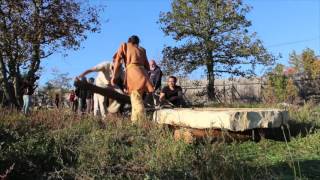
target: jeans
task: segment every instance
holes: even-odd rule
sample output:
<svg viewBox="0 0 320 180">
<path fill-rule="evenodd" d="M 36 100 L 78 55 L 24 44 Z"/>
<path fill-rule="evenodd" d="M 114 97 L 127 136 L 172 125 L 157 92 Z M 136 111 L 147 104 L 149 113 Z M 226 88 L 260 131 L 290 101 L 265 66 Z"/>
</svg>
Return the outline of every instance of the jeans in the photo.
<svg viewBox="0 0 320 180">
<path fill-rule="evenodd" d="M 31 96 L 29 95 L 23 95 L 23 112 L 24 114 L 28 114 L 29 113 L 29 109 L 31 105 Z"/>
</svg>

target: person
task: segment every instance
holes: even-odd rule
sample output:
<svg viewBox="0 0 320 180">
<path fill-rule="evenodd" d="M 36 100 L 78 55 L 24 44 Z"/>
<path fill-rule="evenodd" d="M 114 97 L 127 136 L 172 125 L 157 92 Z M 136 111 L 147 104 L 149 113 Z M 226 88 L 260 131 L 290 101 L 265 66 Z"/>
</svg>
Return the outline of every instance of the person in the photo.
<svg viewBox="0 0 320 180">
<path fill-rule="evenodd" d="M 76 95 L 74 90 L 71 90 L 69 97 L 69 100 L 70 106 L 73 112 L 74 111 L 75 113 L 76 109 L 76 101 L 75 103 L 76 99 Z"/>
<path fill-rule="evenodd" d="M 184 106 L 184 102 L 182 94 L 182 89 L 181 87 L 176 85 L 177 79 L 175 76 L 171 76 L 168 78 L 167 85 L 161 90 L 160 95 L 160 102 L 163 104 L 167 104 L 172 105 L 176 107 L 179 107 Z"/>
<path fill-rule="evenodd" d="M 103 62 L 91 68 L 86 70 L 82 73 L 80 74 L 78 78 L 81 78 L 92 72 L 98 72 L 98 73 L 95 79 L 95 84 L 96 86 L 105 88 L 111 86 L 110 82 L 112 77 L 113 71 L 113 63 L 106 61 Z M 103 118 L 106 117 L 106 107 L 108 100 L 105 96 L 102 95 L 97 93 L 94 93 L 93 97 L 94 109 L 94 116 L 97 116 L 99 111 L 100 111 L 100 113 Z M 113 101 L 108 107 L 108 112 L 113 113 L 117 113 L 120 108 L 121 104 L 117 101 Z M 114 89 L 119 93 L 123 93 L 121 88 L 121 80 L 119 79 L 123 78 L 123 72 L 120 68 L 120 72 L 116 78 L 117 80 L 117 85 Z"/>
<path fill-rule="evenodd" d="M 33 92 L 32 93 L 32 89 L 29 85 L 25 85 L 23 88 L 23 106 L 22 110 L 25 115 L 28 115 L 29 114 L 31 105 L 32 105 L 31 96 Z"/>
<path fill-rule="evenodd" d="M 87 90 L 87 94 L 86 99 L 87 110 L 86 110 L 89 115 L 93 110 L 93 92 L 91 90 Z M 90 84 L 94 84 L 94 78 L 89 78 L 89 82 Z"/>
<path fill-rule="evenodd" d="M 86 108 L 86 102 L 87 94 L 87 90 L 83 88 L 79 88 L 78 100 L 79 106 L 78 110 L 79 114 L 81 114 L 85 112 Z M 81 80 L 81 81 L 86 82 L 87 82 L 87 81 L 86 77 L 82 77 Z"/>
<path fill-rule="evenodd" d="M 153 84 L 155 88 L 155 89 L 154 93 L 148 94 L 150 95 L 146 95 L 145 100 L 146 104 L 150 106 L 158 105 L 159 103 L 159 97 L 160 96 L 156 95 L 156 92 L 160 93 L 157 91 L 159 90 L 161 86 L 162 72 L 160 68 L 156 63 L 155 60 L 150 60 L 149 63 L 150 70 L 148 73 L 150 80 Z"/>
<path fill-rule="evenodd" d="M 59 108 L 60 98 L 58 93 L 56 93 L 55 96 L 55 102 L 56 108 Z"/>
<path fill-rule="evenodd" d="M 150 70 L 148 61 L 147 60 L 146 50 L 143 47 L 139 46 L 139 36 L 133 35 L 128 39 L 128 43 L 122 43 L 114 56 L 114 72 L 111 80 L 111 84 L 116 87 L 116 78 L 120 71 L 121 65 L 124 64 L 126 68 L 125 73 L 125 77 L 124 81 L 125 87 L 126 92 L 130 95 L 130 99 L 132 108 L 131 113 L 131 121 L 135 123 L 135 122 L 142 121 L 146 119 L 146 115 L 144 107 L 143 99 L 142 97 L 144 93 L 150 93 L 154 92 L 154 87 L 148 76 L 147 72 Z"/>
<path fill-rule="evenodd" d="M 149 64 L 150 68 L 150 70 L 148 74 L 149 74 L 150 79 L 153 84 L 155 88 L 155 91 L 159 89 L 161 86 L 162 72 L 160 68 L 156 63 L 155 60 L 150 60 Z"/>
<path fill-rule="evenodd" d="M 79 104 L 79 99 L 80 89 L 81 88 L 77 87 L 75 89 L 75 93 L 76 97 L 75 95 L 74 110 L 73 108 L 74 113 L 77 113 L 78 112 Z"/>
</svg>

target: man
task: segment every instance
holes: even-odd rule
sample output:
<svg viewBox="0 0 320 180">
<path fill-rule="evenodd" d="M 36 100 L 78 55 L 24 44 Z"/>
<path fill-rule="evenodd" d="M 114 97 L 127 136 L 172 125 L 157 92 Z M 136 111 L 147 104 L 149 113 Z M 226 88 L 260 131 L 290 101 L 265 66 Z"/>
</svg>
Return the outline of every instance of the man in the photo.
<svg viewBox="0 0 320 180">
<path fill-rule="evenodd" d="M 86 105 L 87 91 L 85 88 L 81 88 L 77 89 L 79 90 L 77 97 L 78 95 L 78 101 L 79 105 L 78 112 L 79 114 L 83 114 L 84 113 L 86 109 Z M 82 77 L 81 80 L 81 81 L 86 82 L 87 82 L 87 81 L 86 77 Z"/>
<path fill-rule="evenodd" d="M 176 107 L 180 107 L 184 105 L 184 102 L 182 94 L 182 89 L 181 87 L 176 85 L 177 79 L 175 76 L 171 76 L 168 78 L 167 85 L 161 90 L 160 95 L 160 102 L 163 104 L 168 104 L 172 105 Z"/>
<path fill-rule="evenodd" d="M 151 81 L 155 87 L 155 91 L 161 87 L 162 72 L 160 68 L 156 63 L 155 60 L 150 60 L 149 64 L 150 68 L 149 74 L 148 72 Z"/>
<path fill-rule="evenodd" d="M 76 94 L 74 90 L 71 90 L 69 97 L 69 100 L 70 106 L 73 112 L 76 112 L 77 107 L 75 106 L 77 105 L 76 102 L 77 99 Z"/>
<path fill-rule="evenodd" d="M 142 97 L 145 92 L 150 93 L 154 92 L 154 87 L 149 78 L 147 72 L 150 70 L 148 60 L 147 62 L 146 50 L 139 45 L 139 36 L 133 35 L 128 39 L 128 43 L 121 44 L 117 52 L 114 56 L 114 71 L 113 76 L 111 80 L 111 85 L 116 85 L 116 77 L 120 71 L 121 64 L 124 63 L 126 68 L 126 73 L 124 81 L 125 81 L 125 87 L 130 97 L 131 104 L 132 106 L 131 121 L 134 122 L 142 121 L 146 119 L 146 116 Z"/>
<path fill-rule="evenodd" d="M 91 90 L 87 90 L 86 103 L 87 107 L 86 108 L 87 114 L 88 114 L 92 113 L 93 109 L 93 100 L 94 102 L 93 97 L 93 92 Z M 91 84 L 94 84 L 94 78 L 90 77 L 88 82 Z"/>
<path fill-rule="evenodd" d="M 31 98 L 32 100 L 31 96 L 33 92 L 32 93 L 32 89 L 30 85 L 26 83 L 24 83 L 23 86 L 23 107 L 22 109 L 24 114 L 27 115 L 29 114 L 31 105 L 32 105 L 32 101 Z"/>
<path fill-rule="evenodd" d="M 160 89 L 161 86 L 162 72 L 160 68 L 156 63 L 155 60 L 150 60 L 149 63 L 150 71 L 148 73 L 150 80 L 153 84 L 155 86 L 155 90 L 154 93 L 151 93 L 145 97 L 145 102 L 150 106 L 158 105 L 159 103 L 159 96 L 155 96 L 157 95 L 155 94 L 158 89 Z"/>
<path fill-rule="evenodd" d="M 98 73 L 95 80 L 95 85 L 99 87 L 104 87 L 102 88 L 110 87 L 111 85 L 110 81 L 113 76 L 113 64 L 110 62 L 105 61 L 85 71 L 81 74 L 80 73 L 79 78 L 83 77 L 90 73 L 94 72 L 98 72 Z M 106 106 L 107 100 L 104 96 L 97 93 L 94 93 L 93 102 L 94 100 L 94 116 L 97 116 L 100 109 L 100 113 L 103 118 L 106 116 Z M 112 104 L 110 104 L 108 108 L 108 112 L 113 113 L 119 112 L 118 111 L 121 105 L 117 101 L 113 101 Z M 115 78 L 115 80 L 117 80 L 122 77 L 123 72 L 120 68 L 119 72 Z M 122 93 L 122 90 L 117 86 L 119 85 L 115 85 L 114 87 L 117 92 Z"/>
<path fill-rule="evenodd" d="M 32 105 L 32 97 L 31 97 L 35 91 L 35 90 L 37 87 L 38 86 L 34 86 L 29 82 L 31 81 L 25 80 L 24 80 L 22 84 L 21 89 L 23 93 L 23 108 L 22 110 L 25 115 L 28 115 L 30 113 L 30 109 Z"/>
</svg>

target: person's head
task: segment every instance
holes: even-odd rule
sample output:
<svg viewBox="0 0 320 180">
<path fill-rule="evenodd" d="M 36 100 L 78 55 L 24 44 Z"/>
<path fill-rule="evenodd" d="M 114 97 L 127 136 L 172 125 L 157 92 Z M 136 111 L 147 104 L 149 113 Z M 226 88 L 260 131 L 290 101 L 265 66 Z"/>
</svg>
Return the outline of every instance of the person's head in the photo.
<svg viewBox="0 0 320 180">
<path fill-rule="evenodd" d="M 140 41 L 138 36 L 134 35 L 133 34 L 130 38 L 129 36 L 128 43 L 130 43 L 134 44 L 139 45 L 139 43 Z"/>
<path fill-rule="evenodd" d="M 150 60 L 149 62 L 149 66 L 151 70 L 154 70 L 155 69 L 157 65 L 155 61 L 156 60 Z"/>
<path fill-rule="evenodd" d="M 74 90 L 71 90 L 71 93 L 74 93 Z"/>
<path fill-rule="evenodd" d="M 87 81 L 86 77 L 83 77 L 82 76 L 81 81 L 86 82 Z"/>
<path fill-rule="evenodd" d="M 167 83 L 169 87 L 175 87 L 176 86 L 177 78 L 174 76 L 169 76 Z"/>
<path fill-rule="evenodd" d="M 92 77 L 90 78 L 89 79 L 89 83 L 92 83 L 93 85 L 94 81 L 94 78 Z"/>
</svg>

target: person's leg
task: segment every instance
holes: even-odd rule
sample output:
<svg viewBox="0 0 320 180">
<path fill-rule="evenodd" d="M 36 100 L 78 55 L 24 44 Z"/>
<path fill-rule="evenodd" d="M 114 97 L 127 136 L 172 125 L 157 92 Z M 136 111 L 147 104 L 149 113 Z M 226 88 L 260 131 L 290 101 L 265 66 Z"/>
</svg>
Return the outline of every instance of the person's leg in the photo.
<svg viewBox="0 0 320 180">
<path fill-rule="evenodd" d="M 26 114 L 27 100 L 27 96 L 25 95 L 23 95 L 23 106 L 22 111 L 25 115 Z"/>
<path fill-rule="evenodd" d="M 132 122 L 136 123 L 140 121 L 140 122 L 146 120 L 146 115 L 143 100 L 142 96 L 138 91 L 135 91 L 131 92 L 130 98 L 132 106 L 131 119 Z"/>
<path fill-rule="evenodd" d="M 25 114 L 28 114 L 29 112 L 30 102 L 31 104 L 30 100 L 30 96 L 29 95 L 25 95 L 26 97 L 26 105 Z"/>
<path fill-rule="evenodd" d="M 86 109 L 86 111 L 89 115 L 91 113 L 91 109 L 92 105 L 91 106 L 92 102 L 92 99 L 86 99 L 86 106 L 87 104 Z"/>
<path fill-rule="evenodd" d="M 94 116 L 97 116 L 99 111 L 99 97 L 98 99 L 99 94 L 94 93 L 94 98 L 93 96 L 94 100 L 93 99 L 94 103 Z"/>
<path fill-rule="evenodd" d="M 76 112 L 77 108 L 77 100 L 74 100 L 72 103 L 72 111 L 75 112 Z"/>
<path fill-rule="evenodd" d="M 78 110 L 79 104 L 79 99 L 78 99 L 74 101 L 75 106 L 74 110 L 75 114 Z"/>
<path fill-rule="evenodd" d="M 82 98 L 79 98 L 78 103 L 78 113 L 81 114 L 82 112 L 83 102 Z"/>
<path fill-rule="evenodd" d="M 82 113 L 86 112 L 86 106 L 87 106 L 86 102 L 86 98 L 83 98 L 82 100 L 83 102 Z"/>
<path fill-rule="evenodd" d="M 83 98 L 82 100 L 83 102 L 82 113 L 86 112 L 86 98 Z"/>
<path fill-rule="evenodd" d="M 91 105 L 90 109 L 91 113 L 93 112 L 94 108 L 94 98 L 92 96 L 91 101 Z"/>
<path fill-rule="evenodd" d="M 104 118 L 106 115 L 106 108 L 105 101 L 105 97 L 99 94 L 98 97 L 99 101 L 99 105 L 101 116 Z"/>
</svg>

